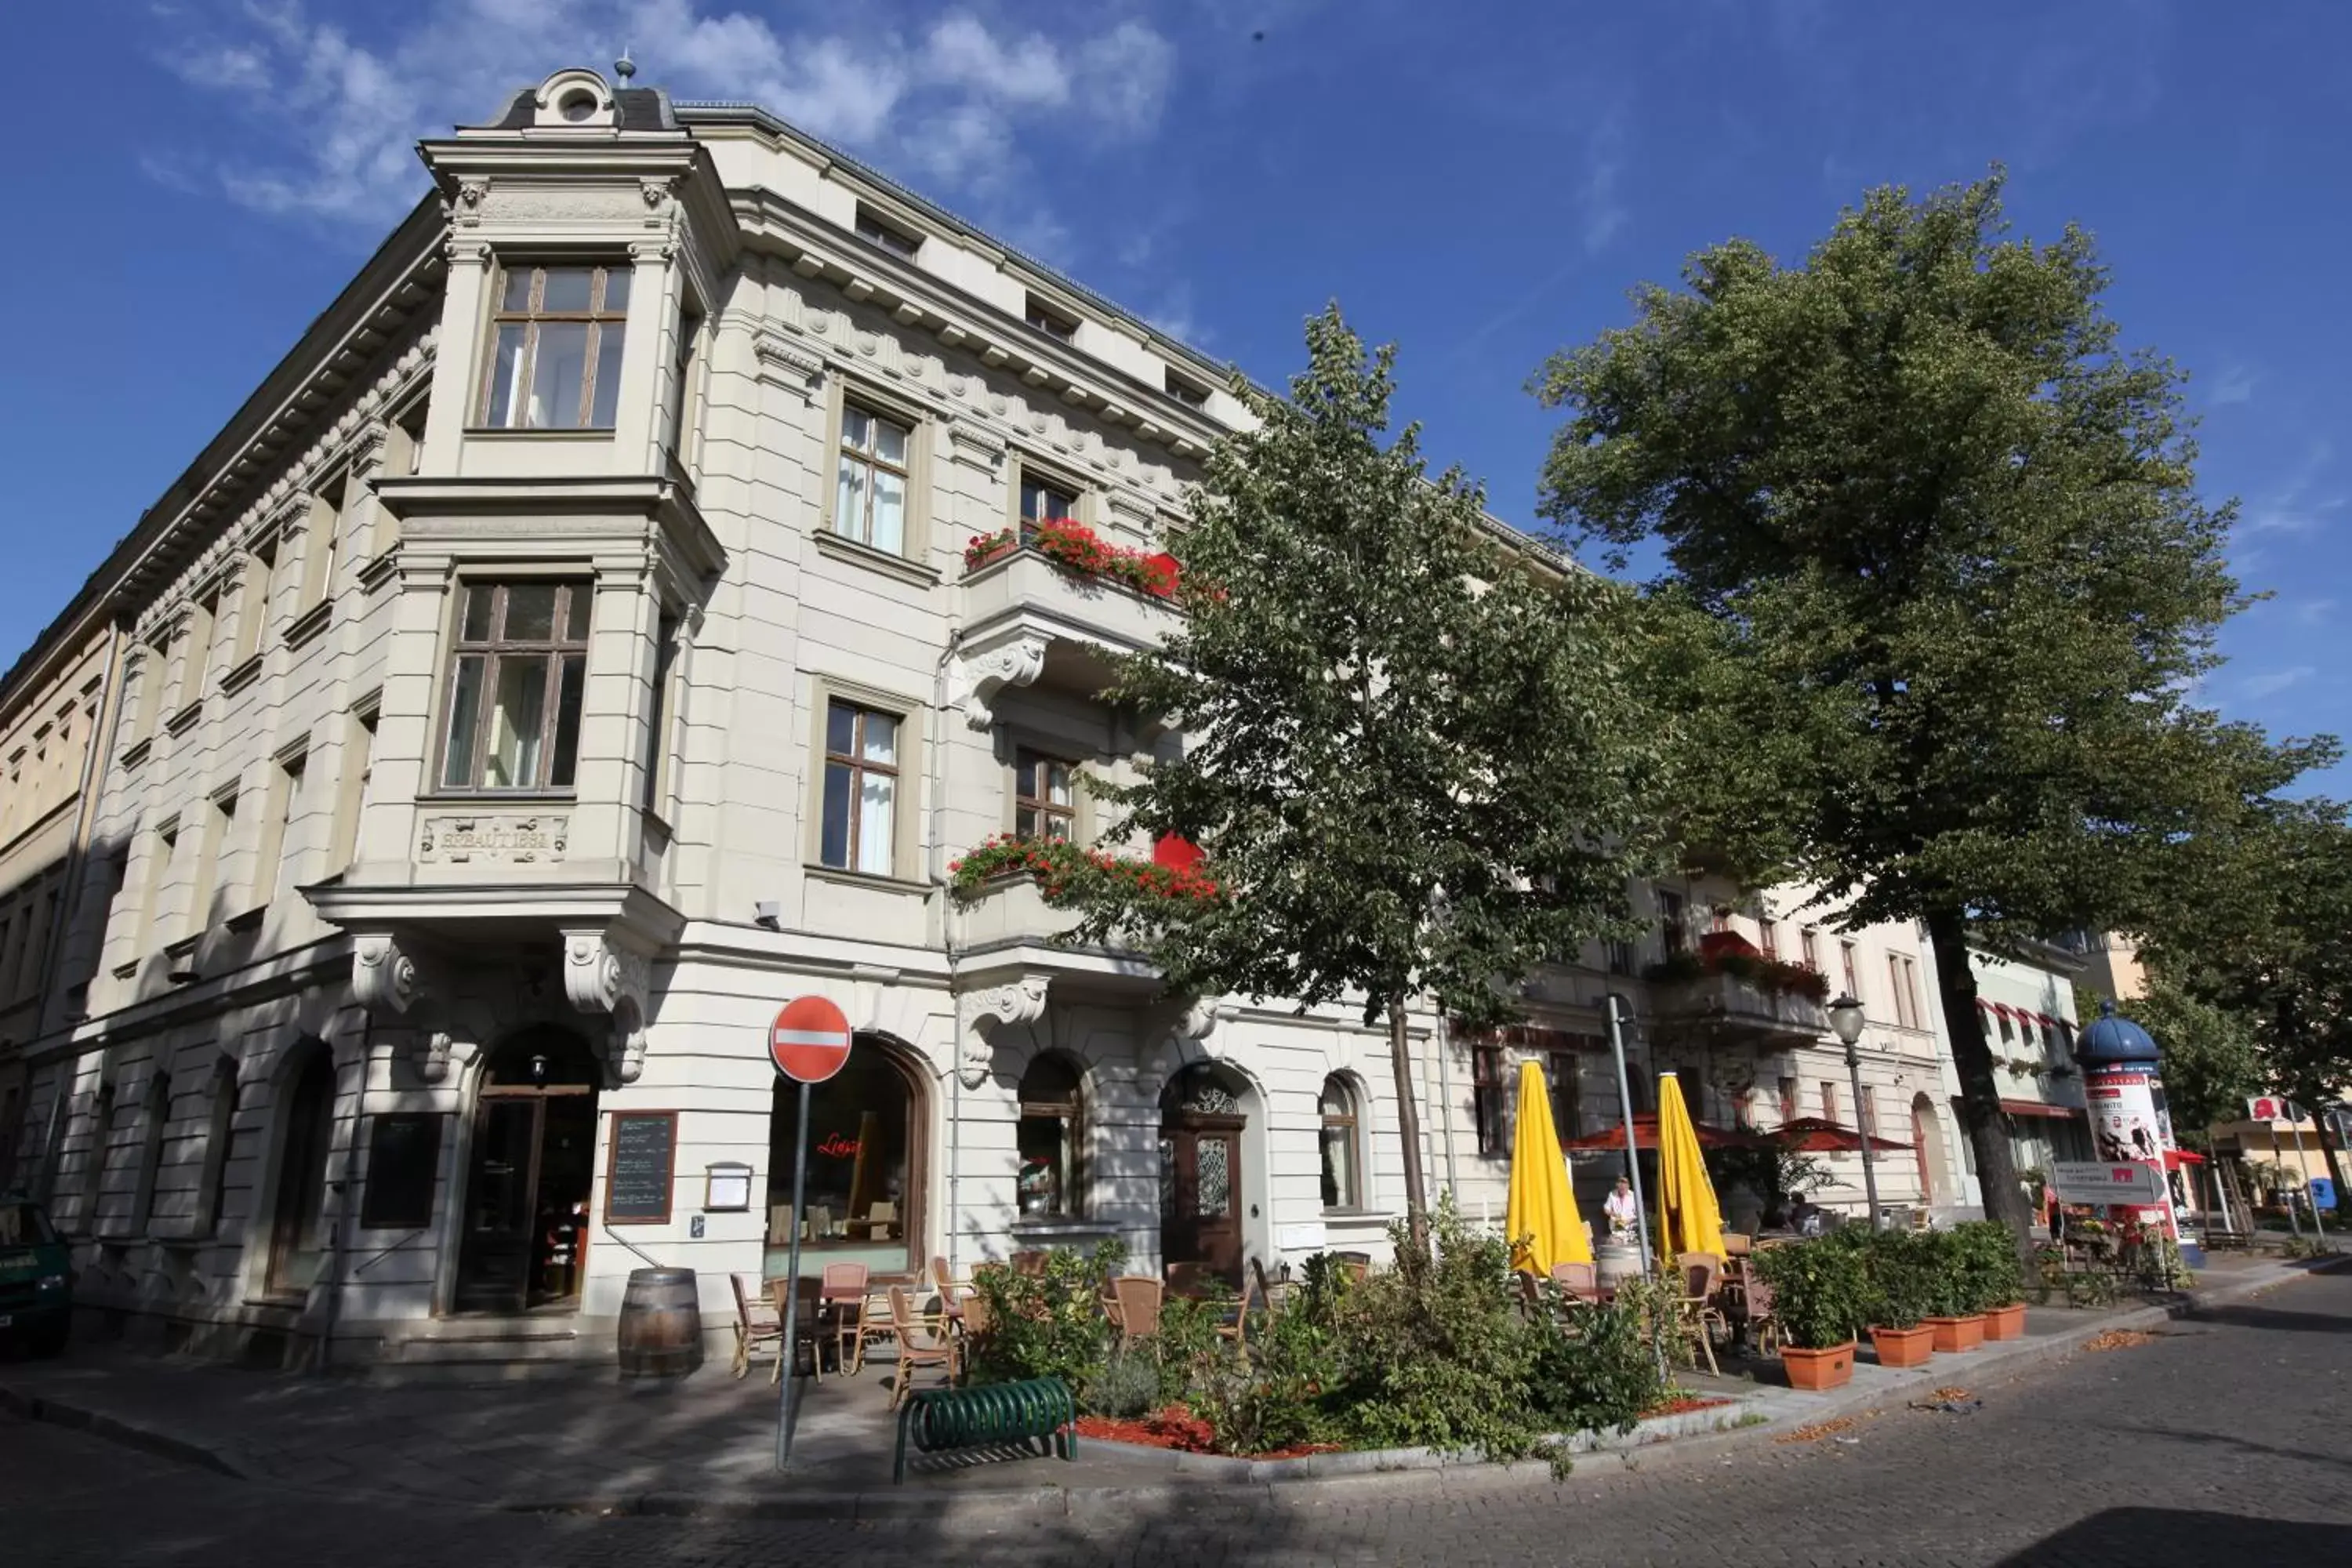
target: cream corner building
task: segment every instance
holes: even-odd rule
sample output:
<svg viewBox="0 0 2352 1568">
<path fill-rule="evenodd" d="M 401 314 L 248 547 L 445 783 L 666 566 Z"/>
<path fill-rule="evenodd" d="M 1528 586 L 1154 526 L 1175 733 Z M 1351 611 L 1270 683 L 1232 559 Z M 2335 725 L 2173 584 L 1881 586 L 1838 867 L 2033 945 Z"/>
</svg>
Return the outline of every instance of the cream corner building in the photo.
<svg viewBox="0 0 2352 1568">
<path fill-rule="evenodd" d="M 864 1260 L 878 1277 L 1116 1237 L 1142 1262 L 1234 1275 L 1331 1247 L 1380 1251 L 1402 1198 L 1385 1041 L 1353 1015 L 1229 998 L 1171 1001 L 1132 955 L 1056 945 L 1066 924 L 1024 879 L 952 898 L 948 863 L 994 833 L 1099 834 L 1076 775 L 1123 773 L 1175 739 L 1134 731 L 1098 699 L 1106 653 L 1149 645 L 1170 625 L 1160 600 L 1066 575 L 1027 547 L 966 564 L 973 540 L 1065 516 L 1135 552 L 1161 551 L 1202 454 L 1245 413 L 1202 356 L 756 109 L 682 105 L 573 69 L 517 94 L 495 121 L 422 145 L 435 186 L 91 581 L 96 620 L 61 619 L 4 710 L 102 728 L 60 963 L 89 984 L 16 1041 L 14 1122 L 78 1255 L 79 1302 L 161 1343 L 351 1362 L 605 1356 L 628 1271 L 648 1261 L 695 1268 L 712 1333 L 732 1314 L 730 1278 L 773 1272 L 786 1237 L 792 1118 L 764 1052 L 769 1021 L 793 996 L 830 997 L 857 1031 L 851 1066 L 814 1096 L 810 1261 Z M 1860 1116 L 1922 1151 L 1882 1164 L 1882 1202 L 1954 1204 L 1963 1179 L 1937 1079 L 1933 975 L 1913 934 L 1812 932 L 1719 887 L 1641 889 L 1652 938 L 1528 980 L 1528 1026 L 1493 1040 L 1455 1037 L 1433 1016 L 1414 1038 L 1427 1168 L 1472 1214 L 1502 1212 L 1513 1058 L 1545 1060 L 1568 1136 L 1601 1129 L 1618 1110 L 1599 1009 L 1612 989 L 1633 1005 L 1635 1075 L 1678 1068 L 1701 1115 L 1769 1127 L 1791 1115 Z M 1872 1023 L 1864 1103 L 1853 1107 L 1818 1004 L 1735 984 L 1644 977 L 1680 946 L 1733 928 L 1790 961 L 1852 964 Z"/>
</svg>

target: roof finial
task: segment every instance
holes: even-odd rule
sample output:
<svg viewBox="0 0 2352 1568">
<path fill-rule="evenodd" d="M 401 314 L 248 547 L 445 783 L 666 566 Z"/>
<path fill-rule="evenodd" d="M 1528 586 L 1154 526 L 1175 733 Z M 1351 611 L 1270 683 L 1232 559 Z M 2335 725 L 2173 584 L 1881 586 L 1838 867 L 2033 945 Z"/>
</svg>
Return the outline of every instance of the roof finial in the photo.
<svg viewBox="0 0 2352 1568">
<path fill-rule="evenodd" d="M 630 49 L 625 44 L 621 57 L 614 62 L 614 72 L 624 85 L 630 81 L 636 73 L 636 67 L 630 56 Z"/>
</svg>

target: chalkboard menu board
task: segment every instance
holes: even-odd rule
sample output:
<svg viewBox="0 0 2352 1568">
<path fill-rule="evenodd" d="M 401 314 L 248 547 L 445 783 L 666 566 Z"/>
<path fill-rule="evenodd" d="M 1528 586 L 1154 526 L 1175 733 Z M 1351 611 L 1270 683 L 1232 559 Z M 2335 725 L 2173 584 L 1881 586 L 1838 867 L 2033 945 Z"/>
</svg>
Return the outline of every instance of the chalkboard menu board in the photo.
<svg viewBox="0 0 2352 1568">
<path fill-rule="evenodd" d="M 361 1221 L 362 1228 L 422 1229 L 432 1224 L 444 1116 L 432 1111 L 379 1114 L 373 1119 Z"/>
<path fill-rule="evenodd" d="M 613 1112 L 613 1127 L 606 1184 L 604 1216 L 607 1224 L 664 1224 L 671 1218 L 677 1117 L 676 1111 Z"/>
</svg>

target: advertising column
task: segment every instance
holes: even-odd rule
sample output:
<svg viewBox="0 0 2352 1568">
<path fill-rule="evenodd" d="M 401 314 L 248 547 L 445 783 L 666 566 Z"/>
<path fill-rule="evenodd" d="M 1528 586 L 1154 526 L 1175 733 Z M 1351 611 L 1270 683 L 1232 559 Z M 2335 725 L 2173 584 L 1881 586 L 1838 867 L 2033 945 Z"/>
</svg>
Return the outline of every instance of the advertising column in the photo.
<svg viewBox="0 0 2352 1568">
<path fill-rule="evenodd" d="M 2137 1164 L 2151 1169 L 2159 1205 L 2115 1205 L 2111 1210 L 2112 1218 L 2162 1226 L 2165 1234 L 2177 1243 L 2180 1234 L 2170 1194 L 2167 1154 L 2170 1142 L 2169 1121 L 2159 1112 L 2157 1082 L 2159 1055 L 2157 1044 L 2145 1029 L 2116 1014 L 2113 1002 L 2101 1003 L 2100 1016 L 2078 1037 L 2077 1055 L 2084 1075 L 2090 1129 L 2096 1160 L 2108 1165 Z"/>
</svg>

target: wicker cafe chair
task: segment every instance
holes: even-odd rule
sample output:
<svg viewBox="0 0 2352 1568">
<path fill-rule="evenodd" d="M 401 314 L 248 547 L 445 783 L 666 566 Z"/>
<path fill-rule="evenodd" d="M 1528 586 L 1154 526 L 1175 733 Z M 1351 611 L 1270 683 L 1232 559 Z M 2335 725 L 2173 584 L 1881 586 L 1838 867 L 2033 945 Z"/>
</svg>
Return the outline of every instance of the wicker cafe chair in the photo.
<svg viewBox="0 0 2352 1568">
<path fill-rule="evenodd" d="M 1158 1336 L 1164 1290 L 1161 1281 L 1148 1276 L 1120 1276 L 1109 1281 L 1109 1294 L 1117 1308 L 1112 1320 L 1119 1333 L 1121 1346 L 1131 1346 L 1135 1342 Z"/>
<path fill-rule="evenodd" d="M 1722 1260 L 1713 1253 L 1685 1252 L 1677 1257 L 1677 1269 L 1684 1285 L 1678 1306 L 1678 1321 L 1683 1332 L 1691 1339 L 1694 1349 L 1704 1355 L 1711 1372 L 1721 1374 L 1713 1349 L 1712 1331 L 1720 1328 L 1727 1339 L 1730 1326 L 1715 1300 L 1722 1271 Z"/>
<path fill-rule="evenodd" d="M 934 1255 L 930 1259 L 929 1269 L 930 1283 L 937 1299 L 937 1306 L 933 1313 L 928 1315 L 941 1328 L 961 1331 L 963 1326 L 964 1306 L 963 1297 L 971 1293 L 969 1287 L 960 1287 L 953 1280 L 951 1270 L 945 1258 Z"/>
<path fill-rule="evenodd" d="M 736 1305 L 735 1341 L 732 1361 L 732 1374 L 737 1381 L 747 1377 L 752 1355 L 765 1346 L 776 1352 L 776 1370 L 772 1382 L 781 1383 L 786 1358 L 782 1351 L 782 1324 L 772 1307 L 764 1303 L 758 1291 L 747 1292 L 743 1275 L 730 1275 Z"/>
<path fill-rule="evenodd" d="M 1601 1299 L 1595 1265 L 1591 1263 L 1562 1262 L 1553 1266 L 1550 1271 L 1551 1282 L 1570 1300 L 1586 1304 L 1598 1304 Z"/>
<path fill-rule="evenodd" d="M 861 1262 L 827 1263 L 823 1268 L 818 1296 L 819 1334 L 835 1342 L 836 1370 L 852 1376 L 862 1369 L 864 1345 L 867 1336 L 868 1266 Z M 817 1381 L 822 1382 L 822 1353 L 815 1357 Z"/>
<path fill-rule="evenodd" d="M 1749 1343 L 1757 1355 L 1769 1357 L 1779 1350 L 1782 1335 L 1777 1318 L 1772 1290 L 1761 1277 L 1751 1272 L 1745 1287 L 1746 1322 Z"/>
<path fill-rule="evenodd" d="M 890 1394 L 890 1407 L 895 1410 L 911 1391 L 915 1373 L 925 1368 L 939 1368 L 951 1385 L 958 1376 L 955 1342 L 941 1331 L 925 1326 L 914 1310 L 909 1291 L 903 1285 L 891 1285 L 887 1291 L 891 1329 L 898 1346 Z"/>
</svg>

